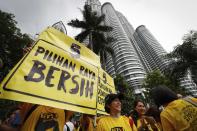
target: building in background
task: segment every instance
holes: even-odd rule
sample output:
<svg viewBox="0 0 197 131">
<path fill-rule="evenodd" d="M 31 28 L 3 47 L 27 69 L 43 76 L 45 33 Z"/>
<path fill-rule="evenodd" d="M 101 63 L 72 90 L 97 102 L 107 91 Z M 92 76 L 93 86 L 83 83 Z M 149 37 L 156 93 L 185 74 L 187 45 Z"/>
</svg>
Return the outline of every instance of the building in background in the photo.
<svg viewBox="0 0 197 131">
<path fill-rule="evenodd" d="M 138 27 L 137 27 L 134 34 L 135 39 L 137 42 L 140 49 L 142 53 L 145 58 L 146 61 L 142 61 L 142 63 L 145 63 L 151 67 L 151 70 L 147 71 L 147 73 L 148 73 L 153 70 L 159 69 L 162 73 L 168 65 L 170 61 L 170 60 L 164 57 L 167 53 L 164 49 L 156 39 L 147 28 L 143 25 L 142 25 Z M 188 75 L 185 77 L 180 79 L 180 86 L 186 89 L 187 91 L 195 96 L 197 96 L 197 91 L 195 83 L 192 82 L 191 78 L 188 73 Z M 146 66 L 145 67 L 146 69 Z"/>
<path fill-rule="evenodd" d="M 110 36 L 116 39 L 112 44 L 111 42 L 111 47 L 114 51 L 114 55 L 112 56 L 108 54 L 106 62 L 107 68 L 106 66 L 106 71 L 114 78 L 116 74 L 120 74 L 123 76 L 130 86 L 134 88 L 136 93 L 143 91 L 142 87 L 143 81 L 147 73 L 157 69 L 161 70 L 163 72 L 165 68 L 168 64 L 169 60 L 162 57 L 167 53 L 164 49 L 156 39 L 144 25 L 137 27 L 135 31 L 132 25 L 131 25 L 123 14 L 115 10 L 112 4 L 108 2 L 103 4 L 101 7 L 99 0 L 87 0 L 86 3 L 91 6 L 92 10 L 98 12 L 99 15 L 104 14 L 105 16 L 105 20 L 103 24 L 113 27 L 113 31 L 105 34 L 106 36 Z M 188 75 L 188 77 L 181 79 L 181 86 L 185 88 L 192 93 L 197 96 L 197 91 L 196 86 L 191 80 Z"/>
<path fill-rule="evenodd" d="M 112 31 L 106 34 L 107 35 L 115 38 L 116 40 L 115 41 L 111 43 L 111 46 L 114 51 L 113 60 L 112 59 L 108 59 L 106 63 L 107 63 L 107 72 L 113 76 L 114 76 L 114 72 L 123 76 L 130 86 L 134 88 L 135 89 L 140 89 L 142 84 L 142 82 L 145 77 L 146 72 L 134 47 L 128 36 L 132 37 L 132 35 L 134 31 L 132 26 L 131 26 L 123 15 L 115 10 L 111 3 L 105 3 L 104 5 L 103 3 L 101 10 L 102 14 L 105 14 L 105 20 L 104 24 L 114 27 Z M 126 31 L 125 28 L 129 28 Z"/>
<path fill-rule="evenodd" d="M 90 5 L 91 9 L 93 12 L 97 12 L 98 15 L 101 15 L 101 4 L 99 0 L 87 0 L 85 3 L 85 4 Z"/>
<path fill-rule="evenodd" d="M 162 71 L 164 71 L 165 67 L 167 66 L 169 61 L 163 57 L 168 53 L 164 50 L 164 49 L 156 39 L 144 25 L 140 25 L 142 26 L 137 27 L 134 34 L 134 37 L 138 44 L 138 48 L 139 47 L 148 63 L 146 63 L 146 65 L 150 65 L 151 69 L 154 70 L 158 69 Z"/>
</svg>

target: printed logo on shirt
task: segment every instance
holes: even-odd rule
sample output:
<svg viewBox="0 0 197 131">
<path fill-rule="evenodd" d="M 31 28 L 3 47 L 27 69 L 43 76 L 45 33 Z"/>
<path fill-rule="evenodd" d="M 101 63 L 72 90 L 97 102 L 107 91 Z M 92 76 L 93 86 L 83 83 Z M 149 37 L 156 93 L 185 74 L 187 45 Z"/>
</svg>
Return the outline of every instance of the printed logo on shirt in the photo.
<svg viewBox="0 0 197 131">
<path fill-rule="evenodd" d="M 185 106 L 182 110 L 183 114 L 182 112 L 183 116 L 183 117 L 189 124 L 190 122 L 190 125 L 191 131 L 196 131 L 197 127 L 197 112 L 194 106 L 190 105 Z"/>
<path fill-rule="evenodd" d="M 124 131 L 123 127 L 113 127 L 115 128 L 111 128 L 111 131 Z"/>
<path fill-rule="evenodd" d="M 35 127 L 35 131 L 43 131 L 51 129 L 54 131 L 59 131 L 59 125 L 57 120 L 58 116 L 56 113 L 42 113 L 39 118 Z"/>
<path fill-rule="evenodd" d="M 191 122 L 194 118 L 196 116 L 196 112 L 195 109 L 192 105 L 188 105 L 184 107 L 182 111 L 183 113 L 183 117 L 187 122 Z"/>
</svg>

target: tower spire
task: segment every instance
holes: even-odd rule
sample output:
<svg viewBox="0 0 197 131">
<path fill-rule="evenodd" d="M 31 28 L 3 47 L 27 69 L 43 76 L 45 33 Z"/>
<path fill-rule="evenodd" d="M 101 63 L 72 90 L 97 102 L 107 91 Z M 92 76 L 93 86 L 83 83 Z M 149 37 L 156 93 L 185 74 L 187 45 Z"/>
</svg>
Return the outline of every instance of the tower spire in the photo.
<svg viewBox="0 0 197 131">
<path fill-rule="evenodd" d="M 101 15 L 101 4 L 99 0 L 88 0 L 84 3 L 90 6 L 92 10 L 93 11 L 98 13 L 98 15 Z"/>
</svg>

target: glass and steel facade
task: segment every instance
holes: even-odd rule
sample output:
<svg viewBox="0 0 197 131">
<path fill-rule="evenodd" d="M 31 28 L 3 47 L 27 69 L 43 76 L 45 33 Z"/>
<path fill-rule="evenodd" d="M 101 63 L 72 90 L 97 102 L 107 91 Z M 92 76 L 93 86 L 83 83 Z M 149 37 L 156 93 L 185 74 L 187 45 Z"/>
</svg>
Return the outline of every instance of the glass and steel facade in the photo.
<svg viewBox="0 0 197 131">
<path fill-rule="evenodd" d="M 160 69 L 158 70 L 163 71 L 168 65 L 170 61 L 169 59 L 164 58 L 164 54 L 165 56 L 167 53 L 160 44 L 154 37 L 147 28 L 143 25 L 142 25 L 137 28 L 134 34 L 134 36 L 137 42 L 139 47 L 142 52 L 144 57 L 145 57 L 146 61 L 145 62 L 148 66 L 149 64 L 152 70 Z M 184 88 L 190 93 L 195 96 L 197 96 L 197 91 L 196 86 L 192 81 L 188 73 L 188 76 L 181 79 L 180 80 L 180 86 Z M 145 61 L 141 61 L 143 62 Z"/>
<path fill-rule="evenodd" d="M 103 24 L 113 27 L 113 31 L 105 34 L 106 36 L 110 36 L 116 38 L 115 42 L 111 43 L 111 48 L 113 49 L 114 53 L 113 57 L 108 54 L 106 62 L 106 70 L 113 78 L 117 74 L 121 74 L 126 80 L 130 86 L 134 88 L 136 92 L 140 91 L 144 79 L 147 73 L 157 69 L 163 71 L 168 64 L 169 60 L 163 57 L 167 53 L 164 49 L 156 39 L 144 25 L 137 27 L 135 31 L 132 25 L 131 25 L 123 14 L 115 10 L 111 3 L 108 2 L 103 4 L 101 7 L 99 0 L 86 0 L 86 4 L 90 5 L 93 11 L 97 11 L 99 15 L 104 13 L 105 17 L 105 20 Z M 181 86 L 185 88 L 191 92 L 195 95 L 197 95 L 197 91 L 196 86 L 189 77 L 184 77 L 186 78 L 181 79 Z"/>
<path fill-rule="evenodd" d="M 122 17 L 122 14 L 121 14 L 114 9 L 111 3 L 105 3 L 104 5 L 103 3 L 101 10 L 102 14 L 105 14 L 105 20 L 104 24 L 108 25 L 113 27 L 113 31 L 112 31 L 106 34 L 109 36 L 116 38 L 115 42 L 111 43 L 111 46 L 114 51 L 114 55 L 113 59 L 109 55 L 107 62 L 107 72 L 113 76 L 115 73 L 120 74 L 123 76 L 130 85 L 132 87 L 136 89 L 141 87 L 143 79 L 144 79 L 145 75 L 145 70 L 135 49 L 128 36 L 129 32 L 132 36 L 132 31 L 128 30 L 126 31 L 124 27 L 125 21 L 126 18 Z M 130 29 L 132 29 L 132 26 L 130 26 Z"/>
<path fill-rule="evenodd" d="M 160 44 L 154 37 L 147 28 L 143 25 L 142 25 L 138 27 L 137 27 L 135 32 L 134 35 L 135 38 L 138 43 L 139 48 L 140 48 L 149 64 L 152 70 L 154 70 L 158 69 L 162 71 L 164 70 L 168 63 L 168 60 L 166 59 L 164 59 L 164 55 L 168 54 L 167 53 Z"/>
</svg>

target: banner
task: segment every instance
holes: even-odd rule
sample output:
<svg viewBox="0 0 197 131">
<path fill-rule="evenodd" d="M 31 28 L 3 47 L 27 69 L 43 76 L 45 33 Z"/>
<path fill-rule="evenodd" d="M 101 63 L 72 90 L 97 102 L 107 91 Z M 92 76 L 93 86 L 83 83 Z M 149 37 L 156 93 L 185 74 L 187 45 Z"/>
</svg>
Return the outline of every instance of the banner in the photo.
<svg viewBox="0 0 197 131">
<path fill-rule="evenodd" d="M 92 114 L 96 114 L 96 105 L 98 81 L 98 70 L 100 67 L 100 62 L 99 57 L 83 45 L 73 39 L 58 31 L 53 28 L 48 28 L 47 30 L 40 34 L 39 39 L 35 44 L 32 49 L 14 68 L 8 75 L 1 84 L 1 92 L 0 97 L 7 99 L 49 106 L 64 109 L 71 110 L 84 113 Z"/>
<path fill-rule="evenodd" d="M 101 68 L 99 70 L 99 79 L 98 90 L 97 105 L 97 113 L 102 114 L 108 114 L 105 111 L 104 107 L 105 105 L 105 97 L 106 95 L 111 93 L 115 93 L 115 88 L 113 78 L 109 75 Z"/>
</svg>

